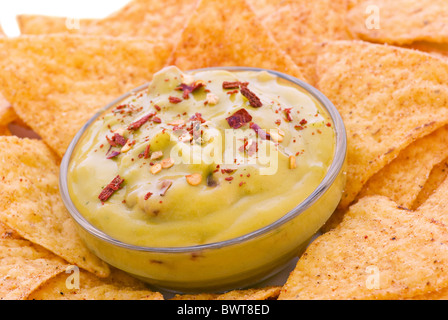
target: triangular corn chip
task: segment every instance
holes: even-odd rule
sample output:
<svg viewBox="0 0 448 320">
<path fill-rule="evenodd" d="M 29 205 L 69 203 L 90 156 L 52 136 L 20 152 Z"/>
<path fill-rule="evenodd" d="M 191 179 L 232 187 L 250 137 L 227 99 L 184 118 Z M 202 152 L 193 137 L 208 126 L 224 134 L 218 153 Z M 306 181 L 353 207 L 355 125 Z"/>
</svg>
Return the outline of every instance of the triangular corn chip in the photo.
<svg viewBox="0 0 448 320">
<path fill-rule="evenodd" d="M 445 180 L 448 176 L 448 158 L 434 166 L 426 182 L 423 186 L 416 199 L 411 209 L 416 209 L 426 201 L 438 188 Z"/>
<path fill-rule="evenodd" d="M 333 102 L 340 113 L 347 129 L 348 151 L 347 186 L 339 208 L 346 208 L 354 199 L 368 179 L 396 157 L 400 152 L 415 140 L 428 134 L 448 123 L 448 65 L 441 60 L 424 53 L 411 50 L 356 41 L 334 41 L 324 46 L 318 58 L 318 88 Z"/>
<path fill-rule="evenodd" d="M 361 39 L 374 42 L 402 45 L 420 41 L 425 41 L 439 43 L 448 43 L 448 2 L 444 0 L 375 0 L 361 2 L 351 9 L 347 16 L 347 22 L 352 33 Z"/>
<path fill-rule="evenodd" d="M 280 292 L 281 287 L 277 286 L 269 286 L 271 287 L 259 288 L 254 288 L 237 290 L 233 290 L 220 294 L 209 293 L 197 294 L 177 294 L 170 300 L 275 300 L 278 296 Z"/>
<path fill-rule="evenodd" d="M 183 32 L 172 57 L 170 63 L 184 70 L 189 70 L 198 68 L 220 66 L 241 66 L 265 68 L 286 73 L 304 80 L 304 76 L 302 72 L 285 52 L 281 50 L 268 31 L 264 28 L 256 15 L 244 0 L 221 1 L 217 0 L 201 0 Z"/>
<path fill-rule="evenodd" d="M 448 259 L 448 231 L 445 225 L 434 220 L 421 213 L 400 209 L 397 204 L 383 196 L 372 196 L 363 198 L 349 209 L 342 222 L 334 229 L 317 238 L 308 248 L 297 264 L 281 291 L 279 299 L 342 299 L 407 299 L 439 290 L 448 286 L 448 275 L 445 270 Z"/>
<path fill-rule="evenodd" d="M 58 187 L 59 160 L 41 140 L 22 139 L 15 137 L 0 137 L 0 185 L 0 218 L 6 225 L 15 230 L 24 238 L 32 242 L 40 245 L 69 262 L 103 277 L 109 274 L 109 266 L 91 253 L 84 244 L 77 233 L 75 224 L 63 204 Z"/>
<path fill-rule="evenodd" d="M 74 135 L 94 113 L 116 98 L 130 90 L 151 80 L 152 74 L 162 68 L 172 48 L 141 39 L 128 40 L 120 38 L 75 36 L 71 35 L 53 35 L 51 36 L 26 36 L 0 40 L 0 89 L 17 113 L 58 155 L 62 156 Z"/>
<path fill-rule="evenodd" d="M 274 12 L 273 10 L 263 21 L 265 27 L 270 31 L 280 47 L 286 51 L 296 64 L 305 70 L 305 75 L 314 84 L 316 80 L 315 70 L 317 55 L 320 43 L 331 40 L 346 40 L 351 39 L 345 21 L 345 16 L 347 12 L 347 5 L 345 1 L 323 0 L 316 1 L 302 0 L 281 1 Z"/>
<path fill-rule="evenodd" d="M 5 299 L 12 300 L 25 299 L 38 287 L 43 283 L 65 270 L 69 266 L 66 262 L 45 249 L 28 241 L 21 238 L 15 231 L 10 229 L 0 222 L 0 299 Z"/>
<path fill-rule="evenodd" d="M 73 272 L 73 277 L 79 276 L 79 288 L 74 287 L 68 287 L 66 283 L 69 275 L 63 274 L 55 277 L 44 283 L 28 297 L 28 300 L 163 300 L 163 296 L 161 293 L 152 291 L 146 288 L 144 284 L 116 269 L 112 269 L 111 275 L 107 278 L 99 278 L 89 272 L 82 270 L 76 276 Z"/>
<path fill-rule="evenodd" d="M 360 193 L 359 198 L 369 195 L 383 195 L 390 198 L 400 205 L 407 208 L 412 208 L 414 202 L 428 178 L 433 168 L 443 160 L 448 157 L 448 126 L 445 126 L 432 133 L 416 141 L 400 152 L 397 158 L 396 158 L 371 178 L 369 180 Z"/>
<path fill-rule="evenodd" d="M 129 2 L 126 6 L 105 18 L 96 20 L 90 19 L 82 19 L 76 20 L 72 18 L 31 15 L 19 15 L 17 18 L 20 30 L 22 34 L 37 34 L 66 33 L 92 35 L 101 35 L 135 37 L 147 37 L 155 40 L 164 41 L 175 42 L 180 34 L 186 22 L 196 6 L 197 0 L 167 0 L 163 1 L 155 0 L 134 0 Z"/>
</svg>

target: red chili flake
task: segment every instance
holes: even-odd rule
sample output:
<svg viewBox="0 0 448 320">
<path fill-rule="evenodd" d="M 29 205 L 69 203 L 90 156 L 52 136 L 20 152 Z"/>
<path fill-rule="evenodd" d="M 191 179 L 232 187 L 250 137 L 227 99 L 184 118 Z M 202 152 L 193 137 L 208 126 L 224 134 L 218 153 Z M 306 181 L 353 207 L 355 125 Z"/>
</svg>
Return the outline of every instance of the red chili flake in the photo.
<svg viewBox="0 0 448 320">
<path fill-rule="evenodd" d="M 102 191 L 98 197 L 102 202 L 104 202 L 108 200 L 112 195 L 114 192 L 121 188 L 121 185 L 124 181 L 118 174 Z"/>
<path fill-rule="evenodd" d="M 164 196 L 169 188 L 171 187 L 172 183 L 172 181 L 170 180 L 162 180 L 160 184 L 160 191 L 159 195 L 162 196 Z"/>
<path fill-rule="evenodd" d="M 128 130 L 136 130 L 138 129 L 144 124 L 152 117 L 154 116 L 154 113 L 149 113 L 151 114 L 146 115 L 140 119 L 132 123 L 128 126 Z"/>
<path fill-rule="evenodd" d="M 239 183 L 239 185 L 240 187 L 246 183 L 246 182 L 243 181 Z"/>
<path fill-rule="evenodd" d="M 224 81 L 222 84 L 222 88 L 225 89 L 239 89 L 240 87 L 240 82 L 238 81 L 232 82 Z"/>
<path fill-rule="evenodd" d="M 189 98 L 189 94 L 194 92 L 196 90 L 204 86 L 204 83 L 202 82 L 194 82 L 193 84 L 189 85 L 183 83 L 174 90 L 179 90 L 183 91 L 183 97 L 184 99 L 188 99 Z"/>
<path fill-rule="evenodd" d="M 112 138 L 109 138 L 106 134 L 106 138 L 111 147 L 116 147 L 117 145 L 116 141 L 115 143 L 113 136 Z"/>
<path fill-rule="evenodd" d="M 242 85 L 240 91 L 242 95 L 246 97 L 249 101 L 249 103 L 252 107 L 257 108 L 261 107 L 262 106 L 262 102 L 261 101 L 253 92 L 248 89 L 247 85 Z"/>
<path fill-rule="evenodd" d="M 240 91 L 236 90 L 233 90 L 228 92 L 226 93 L 230 95 L 238 93 Z"/>
<path fill-rule="evenodd" d="M 293 119 L 290 113 L 291 113 L 291 108 L 286 108 L 284 111 L 286 116 L 286 120 L 289 122 L 293 121 Z"/>
<path fill-rule="evenodd" d="M 234 128 L 232 129 L 237 129 L 241 127 L 245 124 L 250 122 L 252 120 L 252 116 L 248 113 L 246 109 L 242 108 L 230 116 L 226 118 L 227 121 L 230 127 Z"/>
<path fill-rule="evenodd" d="M 161 107 L 157 105 L 154 105 L 154 107 L 157 111 L 161 111 Z"/>
<path fill-rule="evenodd" d="M 331 123 L 329 121 L 326 125 L 327 127 L 331 127 Z"/>
<path fill-rule="evenodd" d="M 224 174 L 225 173 L 230 174 L 234 172 L 236 170 L 230 169 L 221 169 L 221 173 Z"/>
<path fill-rule="evenodd" d="M 150 144 L 148 144 L 145 149 L 143 155 L 144 159 L 145 159 L 149 158 L 150 154 Z"/>
<path fill-rule="evenodd" d="M 260 126 L 254 123 L 250 123 L 250 128 L 254 130 L 258 135 L 261 139 L 266 140 L 270 140 L 270 135 L 263 130 Z"/>
<path fill-rule="evenodd" d="M 233 177 L 226 177 L 225 180 L 228 181 L 232 181 L 233 179 Z"/>
<path fill-rule="evenodd" d="M 127 143 L 127 139 L 120 135 L 121 134 L 115 133 L 112 139 L 119 145 L 123 146 Z"/>
<path fill-rule="evenodd" d="M 302 126 L 306 124 L 307 124 L 307 120 L 306 119 L 302 119 L 300 122 L 300 126 L 301 124 Z"/>
<path fill-rule="evenodd" d="M 198 121 L 202 123 L 206 122 L 206 120 L 202 118 L 202 114 L 200 113 L 196 113 L 188 120 L 193 121 Z"/>
<path fill-rule="evenodd" d="M 144 200 L 145 200 L 149 199 L 152 195 L 154 193 L 149 192 L 144 196 Z"/>
<path fill-rule="evenodd" d="M 305 128 L 302 126 L 297 125 L 293 127 L 297 130 L 302 130 Z"/>
<path fill-rule="evenodd" d="M 182 102 L 182 99 L 178 98 L 179 97 L 169 96 L 169 98 L 168 98 L 170 103 L 176 104 Z"/>
<path fill-rule="evenodd" d="M 105 158 L 110 159 L 111 159 L 119 155 L 121 152 L 117 151 L 113 151 Z"/>
<path fill-rule="evenodd" d="M 152 120 L 154 123 L 160 123 L 163 121 L 158 117 L 153 117 Z"/>
<path fill-rule="evenodd" d="M 281 120 L 279 119 L 278 118 L 275 122 L 275 124 L 280 125 L 281 124 Z"/>
</svg>

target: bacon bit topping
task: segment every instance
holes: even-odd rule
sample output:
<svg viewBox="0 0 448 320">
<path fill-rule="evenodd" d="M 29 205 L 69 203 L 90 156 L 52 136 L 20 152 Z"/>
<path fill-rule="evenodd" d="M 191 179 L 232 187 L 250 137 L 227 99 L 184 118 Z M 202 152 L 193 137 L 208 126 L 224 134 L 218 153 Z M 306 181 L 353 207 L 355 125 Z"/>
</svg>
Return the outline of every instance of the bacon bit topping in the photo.
<svg viewBox="0 0 448 320">
<path fill-rule="evenodd" d="M 278 118 L 275 122 L 275 124 L 280 125 L 281 124 L 281 120 L 279 119 Z"/>
<path fill-rule="evenodd" d="M 187 175 L 186 174 L 186 179 L 187 183 L 193 186 L 196 186 L 200 184 L 202 180 L 202 175 L 198 173 L 193 173 L 195 174 Z"/>
<path fill-rule="evenodd" d="M 189 85 L 183 83 L 174 90 L 179 90 L 183 91 L 183 99 L 187 99 L 189 98 L 189 94 L 202 87 L 205 86 L 205 83 L 201 81 L 196 81 Z"/>
<path fill-rule="evenodd" d="M 243 181 L 242 180 L 239 184 L 240 187 L 244 185 L 245 184 L 247 183 Z"/>
<path fill-rule="evenodd" d="M 172 181 L 170 180 L 164 180 L 159 184 L 160 190 L 159 196 L 165 196 L 165 195 L 167 191 L 172 185 Z"/>
<path fill-rule="evenodd" d="M 170 103 L 176 104 L 182 102 L 182 99 L 178 98 L 179 97 L 169 96 L 169 98 L 168 98 Z"/>
<path fill-rule="evenodd" d="M 254 123 L 250 123 L 250 128 L 254 130 L 258 135 L 261 139 L 266 140 L 270 140 L 270 135 L 263 130 L 260 126 Z"/>
<path fill-rule="evenodd" d="M 149 192 L 144 196 L 144 200 L 148 200 L 152 195 L 154 193 Z"/>
<path fill-rule="evenodd" d="M 300 126 L 301 124 L 302 126 L 308 123 L 306 119 L 302 119 L 300 122 Z"/>
<path fill-rule="evenodd" d="M 154 116 L 154 113 L 149 113 L 151 114 L 146 115 L 140 119 L 130 124 L 127 129 L 130 130 L 136 130 L 138 129 L 144 124 L 152 117 Z"/>
<path fill-rule="evenodd" d="M 234 173 L 233 172 L 236 170 L 228 168 L 226 169 L 221 169 L 221 173 L 223 174 L 227 173 L 228 174 Z"/>
<path fill-rule="evenodd" d="M 225 180 L 227 181 L 231 181 L 235 178 L 231 177 L 226 177 Z"/>
<path fill-rule="evenodd" d="M 107 201 L 112 195 L 113 193 L 121 188 L 121 185 L 124 181 L 118 174 L 102 191 L 98 197 L 98 198 L 103 202 Z"/>
<path fill-rule="evenodd" d="M 297 130 L 302 130 L 305 128 L 302 126 L 297 125 L 293 127 Z"/>
<path fill-rule="evenodd" d="M 262 106 L 262 102 L 261 101 L 253 92 L 248 89 L 247 85 L 241 85 L 241 89 L 240 90 L 241 94 L 249 100 L 249 103 L 252 107 L 257 108 L 261 107 Z"/>
<path fill-rule="evenodd" d="M 154 107 L 157 111 L 161 111 L 161 107 L 157 105 L 154 105 Z"/>
<path fill-rule="evenodd" d="M 246 109 L 242 108 L 230 116 L 226 118 L 227 121 L 230 127 L 234 128 L 232 129 L 237 129 L 241 127 L 245 124 L 250 122 L 252 120 L 252 116 L 248 113 Z"/>
<path fill-rule="evenodd" d="M 111 159 L 117 156 L 122 152 L 119 151 L 113 151 L 105 158 L 110 159 Z"/>
</svg>

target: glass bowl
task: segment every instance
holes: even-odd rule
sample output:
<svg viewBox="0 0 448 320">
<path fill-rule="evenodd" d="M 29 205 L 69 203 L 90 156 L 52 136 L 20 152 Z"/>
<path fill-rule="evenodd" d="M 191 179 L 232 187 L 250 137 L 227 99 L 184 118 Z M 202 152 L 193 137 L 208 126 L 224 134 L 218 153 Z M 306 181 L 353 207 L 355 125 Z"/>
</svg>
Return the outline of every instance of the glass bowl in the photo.
<svg viewBox="0 0 448 320">
<path fill-rule="evenodd" d="M 268 278 L 279 272 L 293 260 L 302 254 L 312 238 L 329 218 L 336 208 L 341 198 L 345 184 L 345 170 L 347 145 L 345 128 L 342 119 L 334 105 L 320 92 L 310 85 L 294 77 L 275 71 L 257 68 L 239 67 L 216 67 L 188 71 L 192 73 L 208 70 L 247 71 L 266 71 L 296 87 L 307 92 L 318 101 L 331 118 L 335 134 L 335 151 L 333 160 L 323 180 L 307 198 L 279 219 L 264 227 L 244 235 L 224 241 L 200 245 L 181 247 L 148 247 L 132 245 L 113 238 L 90 224 L 80 213 L 71 200 L 67 180 L 68 168 L 72 153 L 83 133 L 99 116 L 131 95 L 147 88 L 148 84 L 143 85 L 111 102 L 90 119 L 76 135 L 69 146 L 61 162 L 59 182 L 63 202 L 77 225 L 79 234 L 90 250 L 100 258 L 111 265 L 128 273 L 160 289 L 182 293 L 209 292 L 219 292 L 251 286 Z"/>
</svg>

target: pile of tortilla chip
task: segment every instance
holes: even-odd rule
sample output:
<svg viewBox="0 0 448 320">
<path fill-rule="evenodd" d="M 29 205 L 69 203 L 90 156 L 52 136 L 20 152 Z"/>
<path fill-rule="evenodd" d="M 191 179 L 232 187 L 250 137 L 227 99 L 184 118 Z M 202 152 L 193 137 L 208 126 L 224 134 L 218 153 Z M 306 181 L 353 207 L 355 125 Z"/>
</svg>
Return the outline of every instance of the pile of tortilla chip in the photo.
<svg viewBox="0 0 448 320">
<path fill-rule="evenodd" d="M 90 252 L 78 236 L 75 226 L 63 204 L 58 187 L 59 164 L 71 140 L 79 129 L 101 108 L 122 94 L 151 80 L 151 75 L 169 64 L 185 70 L 216 66 L 247 66 L 271 69 L 292 75 L 316 87 L 332 101 L 343 118 L 347 133 L 347 184 L 339 206 L 316 239 L 309 246 L 283 285 L 258 288 L 237 289 L 225 293 L 179 294 L 170 299 L 179 300 L 402 299 L 448 299 L 448 276 L 444 269 L 448 258 L 448 0 L 176 0 L 131 0 L 125 7 L 103 19 L 70 20 L 64 17 L 22 15 L 17 18 L 22 35 L 12 38 L 0 33 L 0 299 L 144 299 L 159 300 L 167 298 L 142 282 L 107 264 Z M 71 281 L 75 272 L 80 277 L 79 286 Z"/>
</svg>

